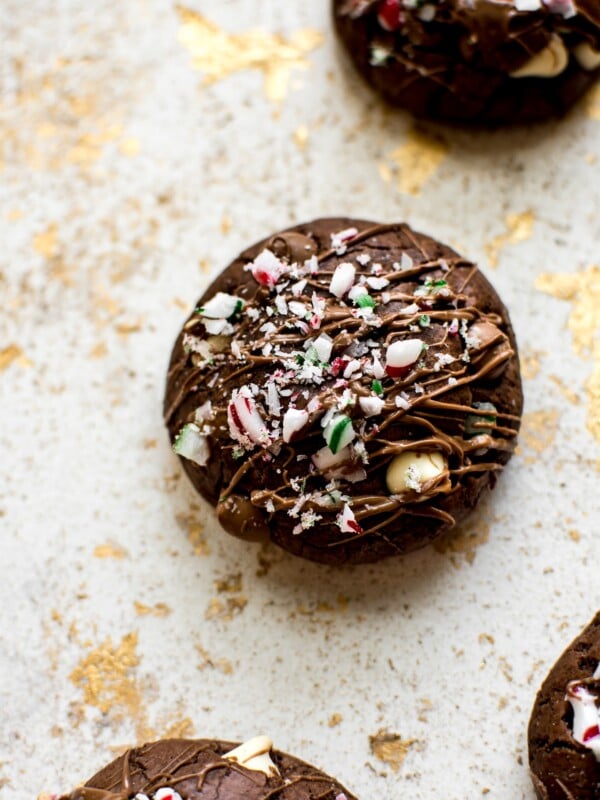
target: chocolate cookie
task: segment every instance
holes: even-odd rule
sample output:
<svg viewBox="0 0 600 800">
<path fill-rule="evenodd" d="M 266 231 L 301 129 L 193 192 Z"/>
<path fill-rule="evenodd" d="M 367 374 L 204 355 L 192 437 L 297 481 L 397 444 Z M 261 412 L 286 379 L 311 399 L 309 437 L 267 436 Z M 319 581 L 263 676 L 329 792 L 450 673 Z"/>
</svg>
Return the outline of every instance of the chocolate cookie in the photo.
<svg viewBox="0 0 600 800">
<path fill-rule="evenodd" d="M 528 734 L 530 768 L 537 796 L 541 800 L 598 800 L 600 796 L 600 612 L 561 656 L 538 692 L 531 716 Z"/>
<path fill-rule="evenodd" d="M 383 225 L 348 219 L 321 219 L 277 234 L 243 252 L 206 291 L 175 344 L 169 370 L 164 411 L 174 449 L 198 491 L 216 507 L 219 520 L 228 532 L 245 539 L 267 538 L 299 556 L 331 564 L 367 562 L 422 547 L 461 520 L 477 503 L 511 456 L 520 422 L 522 395 L 515 341 L 506 309 L 479 269 L 447 247 L 400 224 Z"/>
<path fill-rule="evenodd" d="M 195 740 L 173 739 L 161 741 L 130 750 L 104 768 L 82 786 L 58 800 L 161 800 L 272 800 L 357 800 L 345 788 L 319 770 L 291 756 L 271 749 L 273 744 L 267 737 L 259 736 L 241 745 L 213 740 Z"/>
<path fill-rule="evenodd" d="M 563 114 L 600 76 L 600 5 L 597 0 L 333 0 L 335 23 L 340 36 L 360 73 L 391 103 L 405 108 L 418 116 L 486 124 L 527 122 Z"/>
</svg>

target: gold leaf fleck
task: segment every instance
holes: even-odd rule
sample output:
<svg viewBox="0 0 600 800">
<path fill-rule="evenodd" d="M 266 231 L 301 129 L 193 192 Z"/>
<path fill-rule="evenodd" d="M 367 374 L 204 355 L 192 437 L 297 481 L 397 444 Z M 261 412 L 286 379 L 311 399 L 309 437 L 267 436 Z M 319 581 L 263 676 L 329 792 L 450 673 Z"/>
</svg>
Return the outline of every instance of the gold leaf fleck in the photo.
<svg viewBox="0 0 600 800">
<path fill-rule="evenodd" d="M 305 149 L 308 143 L 309 139 L 309 131 L 307 125 L 300 125 L 294 132 L 293 138 L 296 145 L 300 151 Z"/>
<path fill-rule="evenodd" d="M 510 214 L 506 216 L 505 221 L 507 231 L 493 238 L 486 246 L 486 253 L 490 267 L 495 268 L 498 264 L 499 254 L 502 249 L 508 245 L 515 244 L 525 241 L 532 236 L 535 221 L 535 217 L 532 210 L 527 210 L 523 212 Z"/>
<path fill-rule="evenodd" d="M 153 606 L 146 605 L 138 601 L 134 601 L 134 606 L 136 614 L 140 616 L 144 616 L 151 615 L 157 617 L 165 617 L 171 614 L 171 609 L 167 604 L 160 602 L 157 603 Z"/>
<path fill-rule="evenodd" d="M 210 550 L 204 534 L 204 527 L 202 523 L 195 518 L 193 514 L 177 514 L 176 519 L 178 524 L 186 533 L 187 537 L 191 544 L 195 555 L 205 556 L 210 554 Z"/>
<path fill-rule="evenodd" d="M 233 665 L 227 658 L 213 659 L 210 655 L 200 644 L 196 644 L 195 647 L 201 659 L 198 665 L 198 669 L 202 671 L 208 668 L 217 670 L 226 675 L 233 674 Z"/>
<path fill-rule="evenodd" d="M 57 253 L 57 237 L 58 229 L 56 223 L 51 223 L 45 230 L 35 235 L 33 239 L 33 246 L 36 251 L 47 259 L 52 259 Z"/>
<path fill-rule="evenodd" d="M 0 371 L 7 369 L 13 362 L 17 362 L 24 366 L 31 366 L 31 362 L 26 357 L 22 349 L 17 344 L 11 344 L 0 351 Z"/>
<path fill-rule="evenodd" d="M 206 85 L 214 83 L 238 71 L 256 69 L 263 73 L 265 95 L 271 102 L 279 102 L 286 97 L 291 72 L 298 69 L 306 70 L 310 65 L 305 56 L 321 45 L 324 39 L 322 32 L 309 29 L 296 31 L 288 40 L 280 35 L 258 30 L 235 34 L 230 34 L 220 29 L 216 24 L 194 11 L 178 6 L 177 10 L 180 18 L 179 41 L 191 54 L 193 68 L 204 73 Z"/>
<path fill-rule="evenodd" d="M 490 529 L 490 524 L 483 519 L 483 515 L 479 514 L 477 518 L 470 520 L 446 533 L 434 542 L 434 548 L 440 553 L 453 555 L 462 554 L 467 563 L 473 564 L 476 554 L 476 549 L 489 541 Z"/>
<path fill-rule="evenodd" d="M 553 444 L 557 432 L 560 415 L 559 410 L 553 409 L 544 409 L 537 411 L 524 414 L 522 418 L 522 426 L 520 435 L 521 439 L 528 448 L 539 454 L 543 452 Z"/>
<path fill-rule="evenodd" d="M 395 175 L 398 190 L 402 193 L 415 196 L 420 194 L 423 186 L 437 170 L 448 154 L 448 145 L 444 142 L 413 129 L 408 132 L 405 143 L 387 154 L 387 158 Z M 385 181 L 385 172 L 379 165 L 379 171 Z"/>
<path fill-rule="evenodd" d="M 335 713 L 330 716 L 328 721 L 328 725 L 330 728 L 337 727 L 343 720 L 343 716 L 339 713 Z"/>
<path fill-rule="evenodd" d="M 398 734 L 389 732 L 385 730 L 381 730 L 373 736 L 369 736 L 370 747 L 373 755 L 390 766 L 393 772 L 398 772 L 404 761 L 410 749 L 419 741 L 415 739 L 404 739 Z"/>
<path fill-rule="evenodd" d="M 96 558 L 106 559 L 109 558 L 113 558 L 121 560 L 128 556 L 127 550 L 119 545 L 109 543 L 95 546 L 93 554 Z"/>
<path fill-rule="evenodd" d="M 545 351 L 533 349 L 528 349 L 521 352 L 520 357 L 520 367 L 522 376 L 526 380 L 530 380 L 534 378 L 539 374 L 541 367 L 541 359 L 546 355 Z"/>
<path fill-rule="evenodd" d="M 537 289 L 558 299 L 571 302 L 572 306 L 567 323 L 572 336 L 573 348 L 578 356 L 591 356 L 593 363 L 592 371 L 585 385 L 589 403 L 587 427 L 597 441 L 600 442 L 600 342 L 597 337 L 600 330 L 600 266 L 590 266 L 576 273 L 543 273 L 538 276 L 535 285 Z"/>
</svg>

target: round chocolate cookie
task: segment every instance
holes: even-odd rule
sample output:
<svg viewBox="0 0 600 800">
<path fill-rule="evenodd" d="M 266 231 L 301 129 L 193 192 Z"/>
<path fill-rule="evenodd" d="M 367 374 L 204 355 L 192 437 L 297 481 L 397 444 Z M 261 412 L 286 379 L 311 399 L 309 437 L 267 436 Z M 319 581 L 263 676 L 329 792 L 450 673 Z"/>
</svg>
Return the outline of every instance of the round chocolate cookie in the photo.
<svg viewBox="0 0 600 800">
<path fill-rule="evenodd" d="M 522 395 L 515 341 L 506 309 L 479 269 L 447 247 L 400 224 L 383 225 L 348 219 L 321 219 L 277 234 L 243 252 L 205 292 L 176 342 L 169 369 L 164 411 L 174 449 L 198 491 L 216 507 L 219 520 L 227 531 L 244 539 L 268 539 L 297 555 L 332 564 L 368 562 L 423 547 L 464 517 L 494 481 L 513 451 L 520 422 Z"/>
<path fill-rule="evenodd" d="M 600 3 L 596 0 L 334 0 L 335 23 L 340 36 L 360 73 L 391 103 L 406 108 L 417 116 L 487 124 L 528 122 L 562 114 L 593 84 L 600 74 Z"/>
<path fill-rule="evenodd" d="M 268 800 L 357 800 L 337 782 L 319 770 L 292 756 L 272 750 L 272 743 L 266 736 L 260 736 L 240 745 L 214 740 L 195 740 L 173 739 L 160 741 L 130 750 L 104 768 L 82 786 L 58 800 L 161 800 Z"/>
<path fill-rule="evenodd" d="M 528 735 L 530 768 L 537 796 L 541 800 L 598 800 L 600 796 L 600 612 L 561 656 L 538 692 L 529 723 Z"/>
</svg>

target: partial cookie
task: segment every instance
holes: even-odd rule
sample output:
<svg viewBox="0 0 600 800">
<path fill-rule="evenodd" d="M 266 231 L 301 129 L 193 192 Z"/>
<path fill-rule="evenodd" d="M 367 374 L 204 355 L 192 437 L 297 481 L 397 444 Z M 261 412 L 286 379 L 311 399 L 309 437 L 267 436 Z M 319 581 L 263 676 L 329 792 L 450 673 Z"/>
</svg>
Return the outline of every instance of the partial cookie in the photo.
<svg viewBox="0 0 600 800">
<path fill-rule="evenodd" d="M 333 0 L 335 23 L 339 34 L 360 73 L 391 103 L 405 108 L 418 116 L 486 124 L 527 122 L 563 114 L 600 76 L 600 4 L 595 0 Z"/>
<path fill-rule="evenodd" d="M 176 342 L 170 363 L 164 411 L 174 449 L 198 491 L 215 506 L 223 528 L 242 539 L 267 539 L 300 556 L 332 564 L 368 562 L 423 547 L 467 515 L 495 480 L 514 450 L 523 402 L 515 340 L 506 308 L 478 268 L 446 246 L 401 224 L 382 225 L 349 219 L 321 219 L 274 235 L 243 252 L 206 291 Z"/>
<path fill-rule="evenodd" d="M 272 749 L 272 742 L 266 737 L 260 736 L 240 745 L 214 740 L 195 740 L 173 739 L 160 741 L 130 750 L 100 771 L 82 786 L 58 800 L 268 800 L 357 800 L 354 796 L 334 780 L 319 770 L 296 758 Z"/>
<path fill-rule="evenodd" d="M 530 719 L 528 735 L 530 768 L 537 796 L 541 800 L 598 800 L 600 796 L 600 612 L 581 635 L 572 642 L 553 668 L 537 695 Z"/>
</svg>

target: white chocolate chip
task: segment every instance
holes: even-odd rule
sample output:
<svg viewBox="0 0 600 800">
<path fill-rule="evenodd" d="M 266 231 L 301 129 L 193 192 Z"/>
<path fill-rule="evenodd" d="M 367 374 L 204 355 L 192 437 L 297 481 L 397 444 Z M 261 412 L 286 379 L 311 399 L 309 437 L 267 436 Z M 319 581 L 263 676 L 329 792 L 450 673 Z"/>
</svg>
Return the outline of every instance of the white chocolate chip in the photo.
<svg viewBox="0 0 600 800">
<path fill-rule="evenodd" d="M 573 52 L 578 62 L 583 69 L 590 71 L 592 71 L 600 67 L 600 52 L 591 47 L 590 43 L 581 43 L 574 48 Z"/>
<path fill-rule="evenodd" d="M 268 777 L 275 775 L 279 775 L 279 770 L 270 758 L 270 751 L 273 745 L 272 741 L 267 736 L 257 736 L 245 742 L 223 756 L 226 759 L 234 761 L 247 769 L 262 772 Z"/>
<path fill-rule="evenodd" d="M 391 494 L 400 494 L 410 490 L 420 493 L 424 484 L 442 476 L 447 469 L 447 463 L 445 457 L 439 452 L 405 451 L 392 460 L 387 470 L 386 479 L 387 485 Z"/>
<path fill-rule="evenodd" d="M 514 78 L 536 77 L 547 78 L 555 77 L 562 73 L 567 67 L 569 60 L 569 54 L 560 36 L 554 34 L 548 46 L 534 56 L 520 68 L 511 73 L 510 76 Z"/>
</svg>

